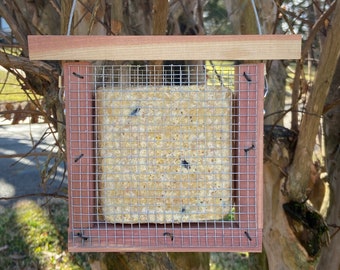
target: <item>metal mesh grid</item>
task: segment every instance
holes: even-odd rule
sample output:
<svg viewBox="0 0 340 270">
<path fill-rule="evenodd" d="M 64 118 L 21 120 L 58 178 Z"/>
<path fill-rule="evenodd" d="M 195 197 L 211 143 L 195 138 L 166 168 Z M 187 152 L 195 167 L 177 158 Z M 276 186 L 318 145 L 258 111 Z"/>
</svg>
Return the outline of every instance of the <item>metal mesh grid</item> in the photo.
<svg viewBox="0 0 340 270">
<path fill-rule="evenodd" d="M 70 206 L 69 248 L 74 251 L 173 250 L 260 251 L 262 234 L 261 192 L 262 128 L 263 65 L 243 65 L 239 66 L 225 65 L 166 65 L 162 66 L 138 65 L 97 66 L 84 63 L 69 63 L 64 65 L 64 76 L 66 103 Z"/>
</svg>

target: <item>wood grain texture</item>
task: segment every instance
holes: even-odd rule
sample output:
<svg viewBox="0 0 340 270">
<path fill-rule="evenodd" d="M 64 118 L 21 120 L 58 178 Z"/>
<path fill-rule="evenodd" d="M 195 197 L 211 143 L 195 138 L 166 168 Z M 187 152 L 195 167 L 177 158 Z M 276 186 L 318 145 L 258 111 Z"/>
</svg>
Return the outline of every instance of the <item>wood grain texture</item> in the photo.
<svg viewBox="0 0 340 270">
<path fill-rule="evenodd" d="M 48 36 L 28 36 L 30 60 L 252 60 L 297 59 L 301 58 L 301 35 L 244 35 L 212 36 Z"/>
</svg>

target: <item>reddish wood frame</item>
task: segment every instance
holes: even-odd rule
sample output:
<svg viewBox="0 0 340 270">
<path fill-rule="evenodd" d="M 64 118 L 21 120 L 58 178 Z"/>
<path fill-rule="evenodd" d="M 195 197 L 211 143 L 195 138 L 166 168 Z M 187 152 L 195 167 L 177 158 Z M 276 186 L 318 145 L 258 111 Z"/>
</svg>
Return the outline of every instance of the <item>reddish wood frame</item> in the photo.
<svg viewBox="0 0 340 270">
<path fill-rule="evenodd" d="M 238 191 L 238 223 L 232 223 L 229 227 L 227 223 L 218 221 L 207 224 L 198 223 L 194 224 L 147 224 L 143 225 L 99 224 L 95 221 L 96 198 L 96 188 L 93 146 L 95 131 L 89 129 L 93 122 L 93 87 L 91 78 L 64 75 L 64 80 L 66 100 L 78 98 L 80 106 L 75 107 L 66 101 L 67 129 L 67 152 L 69 183 L 69 208 L 70 212 L 69 243 L 69 250 L 73 252 L 152 251 L 205 251 L 262 252 L 263 204 L 263 180 L 263 101 L 264 77 L 264 64 L 236 66 L 238 76 L 235 79 L 235 88 L 237 92 L 236 101 L 240 108 L 237 112 L 238 118 L 234 123 L 234 127 L 238 134 L 237 168 L 232 168 L 238 173 L 234 183 Z M 88 62 L 64 63 L 64 70 L 74 74 L 87 74 L 91 76 L 91 67 Z M 252 164 L 250 169 L 256 172 L 256 181 L 249 181 L 247 174 L 241 173 L 247 169 L 248 164 Z M 255 142 L 248 138 L 246 134 L 253 133 L 256 128 L 257 137 Z M 257 78 L 256 83 L 250 81 L 245 74 L 256 74 Z M 246 149 L 253 146 L 256 155 L 248 155 Z M 72 90 L 77 90 L 78 96 L 74 98 Z M 78 117 L 78 115 L 84 115 L 89 117 Z"/>
</svg>

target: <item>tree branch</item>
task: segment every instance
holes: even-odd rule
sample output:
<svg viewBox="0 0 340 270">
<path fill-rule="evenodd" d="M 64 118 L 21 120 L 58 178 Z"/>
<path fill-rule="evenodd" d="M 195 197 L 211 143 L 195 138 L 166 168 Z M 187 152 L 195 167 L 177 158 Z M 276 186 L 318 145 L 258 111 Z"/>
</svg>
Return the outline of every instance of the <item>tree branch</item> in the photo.
<svg viewBox="0 0 340 270">
<path fill-rule="evenodd" d="M 9 197 L 0 197 L 0 200 L 12 200 L 24 198 L 31 197 L 38 197 L 36 196 L 45 197 L 49 197 L 65 199 L 67 200 L 69 196 L 56 193 L 45 193 L 41 192 L 43 193 L 38 193 L 26 194 L 20 195 Z"/>
<path fill-rule="evenodd" d="M 292 93 L 292 104 L 293 108 L 292 117 L 292 129 L 296 132 L 298 129 L 298 115 L 296 112 L 298 108 L 299 95 L 300 77 L 303 70 L 303 64 L 307 55 L 307 54 L 311 47 L 314 40 L 320 29 L 323 25 L 325 20 L 331 15 L 335 8 L 336 1 L 333 1 L 330 6 L 328 10 L 324 12 L 314 24 L 307 39 L 302 47 L 301 58 L 297 63 L 296 68 L 295 74 L 293 82 Z"/>
<path fill-rule="evenodd" d="M 0 52 L 0 59 L 1 65 L 5 68 L 9 70 L 18 69 L 22 70 L 25 72 L 33 74 L 50 83 L 54 82 L 52 78 L 57 78 L 58 74 L 56 69 L 50 65 L 42 61 L 30 61 L 28 58 L 24 57 L 7 54 L 1 51 Z M 55 76 L 50 76 L 53 75 Z"/>
<path fill-rule="evenodd" d="M 312 115 L 321 115 L 323 112 L 324 106 L 335 71 L 340 54 L 340 28 L 336 26 L 340 24 L 340 5 L 336 5 L 335 15 L 332 21 L 332 25 L 329 30 L 321 53 L 318 71 L 316 75 L 313 89 L 307 102 L 306 109 L 309 113 L 302 116 L 299 135 L 297 145 L 294 156 L 294 159 L 290 168 L 288 181 L 287 184 L 287 192 L 290 199 L 299 202 L 306 200 L 306 194 L 310 176 L 310 167 L 312 163 L 312 156 L 315 144 L 315 139 L 318 132 L 320 121 L 318 117 Z"/>
<path fill-rule="evenodd" d="M 12 33 L 22 48 L 25 55 L 28 55 L 27 36 L 27 32 L 23 31 L 24 27 L 17 20 L 13 15 L 14 14 L 13 10 L 9 9 L 8 5 L 11 4 L 15 4 L 15 1 L 0 1 L 0 16 L 4 18 L 10 27 Z"/>
</svg>

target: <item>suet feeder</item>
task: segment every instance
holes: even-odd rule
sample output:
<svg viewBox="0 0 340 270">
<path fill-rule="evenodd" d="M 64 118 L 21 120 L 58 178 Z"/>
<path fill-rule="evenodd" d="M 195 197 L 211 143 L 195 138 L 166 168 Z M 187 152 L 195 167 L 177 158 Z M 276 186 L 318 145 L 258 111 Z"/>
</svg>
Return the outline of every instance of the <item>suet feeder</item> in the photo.
<svg viewBox="0 0 340 270">
<path fill-rule="evenodd" d="M 30 59 L 35 60 L 65 60 L 63 67 L 63 85 L 65 93 L 69 198 L 69 250 L 77 252 L 132 251 L 241 251 L 258 252 L 262 251 L 263 204 L 262 199 L 263 127 L 264 63 L 234 65 L 224 64 L 220 60 L 245 60 L 296 59 L 300 57 L 300 36 L 260 36 L 137 36 L 29 36 Z M 194 65 L 178 64 L 178 60 L 211 60 L 220 62 L 203 61 Z M 149 60 L 176 60 L 175 64 L 152 65 Z M 100 60 L 112 60 L 116 63 L 101 65 Z"/>
</svg>

